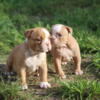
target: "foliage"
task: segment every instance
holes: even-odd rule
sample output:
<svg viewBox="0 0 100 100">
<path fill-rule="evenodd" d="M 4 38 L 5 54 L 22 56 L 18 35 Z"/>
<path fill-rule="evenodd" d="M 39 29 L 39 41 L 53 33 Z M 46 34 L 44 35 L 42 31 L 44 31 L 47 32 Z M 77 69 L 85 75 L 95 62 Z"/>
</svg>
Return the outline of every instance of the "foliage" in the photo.
<svg viewBox="0 0 100 100">
<path fill-rule="evenodd" d="M 0 55 L 2 53 L 6 53 L 10 51 L 11 48 L 17 44 L 22 42 L 22 35 L 20 35 L 13 25 L 10 19 L 8 18 L 10 17 L 3 13 L 0 13 L 0 29 L 1 27 L 0 34 Z"/>
<path fill-rule="evenodd" d="M 99 12 L 100 14 L 100 10 L 99 8 L 100 4 L 99 0 L 77 0 L 73 1 L 67 0 L 8 0 L 0 0 L 0 43 L 0 54 L 10 53 L 8 52 L 16 45 L 22 43 L 23 40 L 24 42 L 24 37 L 23 33 L 24 33 L 26 29 L 39 26 L 50 28 L 52 24 L 60 23 L 71 26 L 72 27 L 74 31 L 74 35 L 77 39 L 80 45 L 82 53 L 85 53 L 96 52 L 100 51 L 100 42 L 99 44 L 100 39 L 98 38 L 100 35 L 99 33 L 100 29 L 100 17 Z"/>
<path fill-rule="evenodd" d="M 96 53 L 93 57 L 90 64 L 89 63 L 88 67 L 91 71 L 91 72 L 95 73 L 99 78 L 100 76 L 100 53 Z"/>
<path fill-rule="evenodd" d="M 61 86 L 56 90 L 59 96 L 61 96 L 63 100 L 66 100 L 64 99 L 69 100 L 99 100 L 100 92 L 100 82 L 96 81 L 92 81 L 84 80 L 80 79 L 82 80 L 78 80 L 71 82 L 73 81 L 69 82 L 60 82 L 60 84 Z"/>
<path fill-rule="evenodd" d="M 100 69 L 100 54 L 98 53 L 94 56 L 93 61 L 95 66 L 99 69 Z"/>
<path fill-rule="evenodd" d="M 3 100 L 18 100 L 16 99 L 21 96 L 18 95 L 20 89 L 19 89 L 17 84 L 9 84 L 3 82 L 3 81 L 1 82 L 0 83 L 0 99 Z M 25 99 L 21 99 L 19 100 L 23 100 Z"/>
<path fill-rule="evenodd" d="M 3 81 L 3 80 L 1 77 L 0 84 L 0 100 L 29 100 L 27 99 L 31 100 L 35 100 L 33 98 L 33 93 L 32 95 L 29 91 L 29 93 L 24 91 L 21 91 L 21 88 L 19 84 L 17 83 L 19 82 L 14 83 L 16 82 L 7 82 Z M 27 95 L 24 95 L 25 94 Z"/>
</svg>

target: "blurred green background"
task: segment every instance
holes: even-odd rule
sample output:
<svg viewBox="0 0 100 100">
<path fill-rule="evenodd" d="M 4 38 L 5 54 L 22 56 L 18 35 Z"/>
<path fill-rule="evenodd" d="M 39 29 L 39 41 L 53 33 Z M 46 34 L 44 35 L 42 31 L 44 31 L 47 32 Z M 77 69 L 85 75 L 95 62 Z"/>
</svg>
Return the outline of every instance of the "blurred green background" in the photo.
<svg viewBox="0 0 100 100">
<path fill-rule="evenodd" d="M 91 55 L 100 52 L 100 0 L 0 0 L 0 55 L 4 55 L 9 53 L 14 46 L 23 42 L 25 38 L 24 37 L 23 33 L 24 33 L 26 29 L 41 26 L 50 29 L 51 25 L 59 23 L 67 25 L 73 28 L 73 34 L 78 41 L 81 49 L 82 54 L 89 54 Z"/>
</svg>

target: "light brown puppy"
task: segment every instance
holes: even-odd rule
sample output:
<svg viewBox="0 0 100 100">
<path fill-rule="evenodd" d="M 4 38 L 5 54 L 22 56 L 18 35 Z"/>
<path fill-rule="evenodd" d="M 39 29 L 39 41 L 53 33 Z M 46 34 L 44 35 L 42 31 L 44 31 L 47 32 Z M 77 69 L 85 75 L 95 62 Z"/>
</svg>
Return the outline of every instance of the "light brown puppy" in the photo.
<svg viewBox="0 0 100 100">
<path fill-rule="evenodd" d="M 75 73 L 76 75 L 80 75 L 84 73 L 83 72 L 81 69 L 81 60 L 80 49 L 78 44 L 74 37 L 72 35 L 72 28 L 69 27 L 61 24 L 55 24 L 57 25 L 53 25 L 51 29 L 52 39 L 51 37 L 52 49 L 52 53 L 55 67 L 56 71 L 59 75 L 61 78 L 66 78 L 66 77 L 61 67 L 61 66 L 62 63 L 66 64 L 66 62 L 70 61 L 72 58 L 75 64 Z"/>
<path fill-rule="evenodd" d="M 9 71 L 13 70 L 17 72 L 21 79 L 22 90 L 23 89 L 28 89 L 27 81 L 27 77 L 29 72 L 33 72 L 37 70 L 38 69 L 39 69 L 40 79 L 41 82 L 40 85 L 41 88 L 46 88 L 50 87 L 50 85 L 47 80 L 47 64 L 46 51 L 47 53 L 50 49 L 51 51 L 50 35 L 47 29 L 43 28 L 32 28 L 34 29 L 30 29 L 25 32 L 25 35 L 27 39 L 24 43 L 20 45 L 15 47 L 11 53 L 8 59 L 7 64 L 8 71 Z"/>
</svg>

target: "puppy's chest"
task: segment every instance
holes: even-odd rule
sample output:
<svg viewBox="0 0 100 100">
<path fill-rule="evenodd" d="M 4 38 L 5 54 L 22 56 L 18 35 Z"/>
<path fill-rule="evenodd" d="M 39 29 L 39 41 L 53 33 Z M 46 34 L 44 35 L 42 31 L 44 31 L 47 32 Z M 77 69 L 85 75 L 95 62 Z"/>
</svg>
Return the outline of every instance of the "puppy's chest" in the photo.
<svg viewBox="0 0 100 100">
<path fill-rule="evenodd" d="M 73 55 L 73 54 L 72 50 L 71 50 L 67 48 L 62 48 L 57 50 L 58 55 L 62 56 L 62 57 L 66 58 L 67 61 L 70 61 L 72 59 Z"/>
<path fill-rule="evenodd" d="M 25 63 L 28 68 L 32 70 L 30 71 L 35 71 L 40 67 L 38 66 L 42 66 L 40 65 L 44 62 L 42 61 L 45 61 L 46 57 L 46 54 L 45 53 L 41 53 L 33 56 L 30 56 L 27 52 L 26 54 L 25 57 L 26 55 Z"/>
</svg>

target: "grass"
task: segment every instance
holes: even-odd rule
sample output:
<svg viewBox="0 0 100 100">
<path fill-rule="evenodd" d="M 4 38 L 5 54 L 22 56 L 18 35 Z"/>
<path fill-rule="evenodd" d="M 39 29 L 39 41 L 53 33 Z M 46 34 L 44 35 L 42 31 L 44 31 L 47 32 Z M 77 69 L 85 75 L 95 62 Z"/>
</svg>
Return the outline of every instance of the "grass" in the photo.
<svg viewBox="0 0 100 100">
<path fill-rule="evenodd" d="M 98 81 L 88 80 L 84 79 L 81 77 L 76 77 L 76 79 L 72 81 L 73 80 L 58 80 L 56 77 L 56 81 L 54 78 L 55 83 L 59 85 L 54 86 L 50 89 L 42 90 L 38 88 L 36 89 L 32 89 L 32 87 L 30 88 L 26 91 L 21 91 L 21 87 L 20 89 L 18 82 L 10 83 L 12 82 L 5 83 L 4 81 L 0 81 L 0 100 L 52 100 L 53 97 L 56 100 L 99 100 L 100 96 L 100 82 Z"/>
<path fill-rule="evenodd" d="M 90 65 L 88 68 L 90 69 L 89 72 L 85 70 L 87 67 L 84 68 L 84 75 L 80 76 L 76 76 L 72 74 L 67 74 L 73 71 L 71 69 L 71 71 L 67 68 L 68 73 L 67 73 L 65 72 L 67 76 L 67 79 L 63 80 L 59 80 L 59 79 L 55 74 L 49 73 L 49 82 L 51 83 L 52 87 L 49 89 L 41 89 L 37 86 L 39 82 L 39 79 L 40 78 L 31 76 L 29 79 L 28 86 L 29 84 L 29 89 L 26 91 L 21 91 L 19 82 L 15 81 L 16 82 L 8 82 L 0 81 L 0 98 L 2 98 L 2 100 L 53 100 L 51 99 L 58 100 L 99 100 L 100 94 L 100 84 L 99 77 L 95 76 L 95 71 L 92 67 L 93 70 L 91 71 L 90 72 L 91 68 Z M 64 71 L 67 67 L 69 66 L 64 66 Z M 51 64 L 50 63 L 49 68 L 51 68 Z M 90 64 L 86 64 L 87 66 Z M 71 64 L 70 67 L 72 67 Z M 54 70 L 53 68 L 52 70 Z M 90 74 L 91 72 L 91 76 Z"/>
<path fill-rule="evenodd" d="M 0 100 L 34 100 L 33 97 L 32 93 L 27 92 L 23 91 L 22 92 L 19 84 L 19 82 L 6 82 L 2 80 L 1 82 L 0 80 Z M 25 94 L 25 95 L 24 96 L 24 94 Z"/>
<path fill-rule="evenodd" d="M 84 64 L 83 62 L 82 66 L 85 66 L 85 69 L 89 69 L 88 73 L 89 72 L 96 75 L 96 77 L 100 77 L 100 25 L 100 0 L 8 0 L 0 0 L 0 63 L 5 63 L 6 59 L 13 47 L 23 42 L 25 38 L 23 34 L 25 31 L 27 29 L 35 27 L 45 27 L 49 30 L 52 25 L 55 24 L 59 23 L 67 25 L 73 28 L 73 35 L 77 40 L 80 46 L 82 57 L 82 59 L 88 58 L 89 55 L 89 63 Z M 60 87 L 57 88 L 56 95 L 59 91 L 59 95 L 62 99 L 67 100 L 99 100 L 99 96 L 98 95 L 100 87 L 100 83 L 94 80 L 94 82 L 92 79 L 88 80 L 81 80 L 83 79 L 77 80 L 75 77 L 75 81 L 71 80 L 71 82 L 60 82 L 56 84 L 60 84 Z M 11 84 L 5 83 L 0 81 L 0 97 L 5 100 L 11 99 L 14 100 L 26 100 L 30 98 L 30 100 L 34 98 L 32 97 L 36 97 L 36 99 L 35 100 L 48 100 L 48 96 L 41 96 L 41 98 L 38 97 L 39 96 L 29 94 L 30 92 L 32 93 L 36 90 L 28 91 L 28 92 L 25 98 L 23 97 L 25 92 L 21 92 L 18 86 L 18 84 Z M 49 57 L 48 62 L 51 63 L 51 57 Z M 56 82 L 51 81 L 51 83 L 56 83 Z M 86 74 L 85 79 L 87 79 L 87 75 Z M 50 67 L 53 64 L 49 64 Z M 21 93 L 23 95 L 20 95 L 20 91 Z M 52 94 L 47 93 L 50 95 Z M 53 74 L 52 77 L 54 77 Z M 71 74 L 70 77 L 72 77 Z M 53 92 L 52 90 L 51 93 Z"/>
<path fill-rule="evenodd" d="M 19 90 L 20 90 L 17 84 L 9 84 L 9 83 L 8 84 L 2 81 L 2 82 L 0 82 L 0 98 L 1 100 L 17 100 L 17 98 L 20 98 L 19 100 L 23 100 L 20 98 L 20 95 L 18 94 L 19 93 Z M 23 99 L 24 100 L 24 99 Z"/>
<path fill-rule="evenodd" d="M 92 72 L 96 73 L 97 76 L 100 77 L 100 53 L 96 53 L 92 58 L 91 63 L 87 66 L 91 71 Z"/>
<path fill-rule="evenodd" d="M 60 87 L 56 89 L 56 92 L 58 96 L 62 98 L 62 100 L 99 100 L 100 96 L 100 82 L 96 81 L 89 81 L 81 79 L 79 80 L 77 80 L 69 82 L 62 82 L 58 83 L 60 84 Z"/>
<path fill-rule="evenodd" d="M 0 3 L 0 25 L 1 29 L 0 34 L 1 34 L 0 39 L 0 54 L 8 54 L 14 46 L 23 42 L 24 38 L 23 34 L 25 31 L 25 30 L 29 28 L 41 26 L 50 29 L 51 25 L 54 24 L 61 23 L 72 27 L 74 31 L 74 35 L 77 39 L 80 45 L 80 46 L 82 53 L 86 53 L 95 52 L 93 51 L 99 52 L 100 50 L 100 43 L 99 45 L 100 38 L 99 40 L 100 33 L 99 35 L 100 27 L 100 21 L 99 23 L 100 18 L 99 14 L 100 12 L 99 5 L 99 1 L 97 0 L 87 0 L 89 1 L 83 0 L 75 0 L 77 1 L 63 0 L 41 0 L 43 1 L 32 0 L 26 1 L 28 0 L 9 0 L 9 2 L 6 0 L 1 0 Z"/>
</svg>

